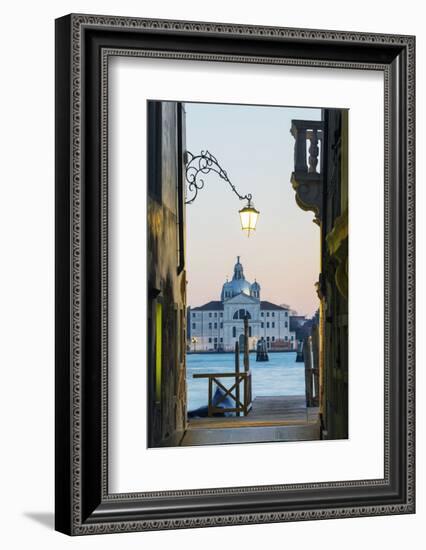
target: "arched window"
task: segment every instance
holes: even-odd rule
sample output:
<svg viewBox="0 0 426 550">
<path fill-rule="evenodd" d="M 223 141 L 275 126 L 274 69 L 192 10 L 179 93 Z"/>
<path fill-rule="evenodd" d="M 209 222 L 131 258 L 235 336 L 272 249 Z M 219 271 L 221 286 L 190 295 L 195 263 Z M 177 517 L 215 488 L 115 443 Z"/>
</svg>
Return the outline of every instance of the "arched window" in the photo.
<svg viewBox="0 0 426 550">
<path fill-rule="evenodd" d="M 251 315 L 250 314 L 247 310 L 243 309 L 239 309 L 241 310 L 236 311 L 233 316 L 233 319 L 243 319 L 247 316 L 248 319 L 251 319 Z"/>
<path fill-rule="evenodd" d="M 232 335 L 235 339 L 236 335 L 236 327 L 233 327 L 232 330 Z"/>
</svg>

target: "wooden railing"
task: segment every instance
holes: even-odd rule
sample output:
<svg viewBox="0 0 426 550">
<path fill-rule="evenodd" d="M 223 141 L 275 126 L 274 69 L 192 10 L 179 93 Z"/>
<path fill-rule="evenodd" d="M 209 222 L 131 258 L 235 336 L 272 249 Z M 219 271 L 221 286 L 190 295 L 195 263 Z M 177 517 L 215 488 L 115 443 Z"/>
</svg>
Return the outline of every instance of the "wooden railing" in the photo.
<svg viewBox="0 0 426 550">
<path fill-rule="evenodd" d="M 238 417 L 241 413 L 246 417 L 250 411 L 252 406 L 252 394 L 251 371 L 236 373 L 237 372 L 220 373 L 205 373 L 193 374 L 194 378 L 208 378 L 208 417 L 221 413 L 235 412 Z M 231 407 L 220 406 L 228 396 L 236 405 Z M 233 383 L 231 387 L 227 387 L 220 379 L 224 378 L 232 379 Z M 221 389 L 223 393 L 215 402 L 213 399 L 217 388 Z"/>
<path fill-rule="evenodd" d="M 244 372 L 240 372 L 240 357 L 239 342 L 235 342 L 235 372 L 219 373 L 205 373 L 193 374 L 193 378 L 208 378 L 208 416 L 210 417 L 220 413 L 235 412 L 236 416 L 240 416 L 241 412 L 246 417 L 252 408 L 252 377 L 249 365 L 248 334 L 248 318 L 244 318 L 244 353 L 243 358 Z M 233 400 L 236 406 L 232 407 L 219 406 L 228 397 Z M 234 380 L 232 386 L 227 388 L 220 380 L 220 378 L 229 378 Z M 221 389 L 223 393 L 220 397 L 214 400 L 216 388 Z"/>
</svg>

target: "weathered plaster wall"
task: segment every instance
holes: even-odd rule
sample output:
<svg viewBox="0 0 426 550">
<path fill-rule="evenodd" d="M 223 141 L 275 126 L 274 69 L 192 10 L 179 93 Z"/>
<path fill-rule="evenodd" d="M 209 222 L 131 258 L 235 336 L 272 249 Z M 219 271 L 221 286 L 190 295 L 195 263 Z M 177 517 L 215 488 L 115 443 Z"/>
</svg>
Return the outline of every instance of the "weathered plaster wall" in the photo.
<svg viewBox="0 0 426 550">
<path fill-rule="evenodd" d="M 149 159 L 148 206 L 147 216 L 148 232 L 148 292 L 149 350 L 148 354 L 149 420 L 150 445 L 154 446 L 178 442 L 185 428 L 186 416 L 185 337 L 186 317 L 186 283 L 185 270 L 179 270 L 180 231 L 184 231 L 182 211 L 178 204 L 183 197 L 183 186 L 180 177 L 179 162 L 183 162 L 182 157 L 183 139 L 179 117 L 183 116 L 181 105 L 175 102 L 151 102 L 148 107 L 149 111 L 149 130 L 150 142 L 148 154 Z"/>
</svg>

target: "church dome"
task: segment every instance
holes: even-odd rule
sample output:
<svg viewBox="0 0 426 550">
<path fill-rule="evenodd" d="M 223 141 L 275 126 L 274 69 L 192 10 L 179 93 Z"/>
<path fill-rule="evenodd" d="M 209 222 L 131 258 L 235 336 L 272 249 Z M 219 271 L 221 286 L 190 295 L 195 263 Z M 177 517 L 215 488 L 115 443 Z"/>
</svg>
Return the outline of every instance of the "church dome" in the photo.
<svg viewBox="0 0 426 550">
<path fill-rule="evenodd" d="M 237 257 L 237 262 L 234 267 L 234 272 L 233 277 L 231 281 L 227 281 L 223 286 L 221 296 L 222 301 L 238 295 L 242 293 L 251 296 L 251 288 L 252 286 L 245 278 L 242 265 L 240 262 L 240 256 Z"/>
<path fill-rule="evenodd" d="M 233 292 L 231 293 L 235 296 L 241 293 L 245 294 L 250 295 L 250 290 L 251 286 L 249 282 L 244 279 L 240 279 L 236 280 L 233 279 L 230 283 L 228 283 L 229 287 L 228 288 Z"/>
</svg>

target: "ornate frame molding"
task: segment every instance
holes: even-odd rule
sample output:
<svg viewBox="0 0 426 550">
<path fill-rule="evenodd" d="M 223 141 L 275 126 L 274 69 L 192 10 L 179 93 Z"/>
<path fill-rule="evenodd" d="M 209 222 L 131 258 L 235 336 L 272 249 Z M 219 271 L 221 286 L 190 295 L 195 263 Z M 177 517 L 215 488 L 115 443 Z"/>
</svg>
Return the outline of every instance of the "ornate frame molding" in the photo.
<svg viewBox="0 0 426 550">
<path fill-rule="evenodd" d="M 57 529 L 73 535 L 255 523 L 410 513 L 414 513 L 414 188 L 415 78 L 414 37 L 300 29 L 83 15 L 71 15 L 57 21 L 57 185 L 57 217 L 69 216 L 69 226 L 57 219 L 57 244 L 66 250 L 57 251 L 57 330 L 67 336 L 59 336 L 56 365 L 57 381 Z M 108 282 L 107 273 L 108 251 L 107 233 L 108 157 L 107 146 L 108 110 L 108 59 L 112 56 L 124 56 L 324 67 L 383 71 L 385 79 L 385 384 L 385 477 L 380 480 L 372 480 L 183 491 L 119 494 L 108 494 L 107 453 L 108 354 L 107 350 Z M 86 72 L 88 64 L 98 63 L 101 98 L 99 125 L 100 145 L 99 194 L 100 214 L 98 220 L 100 241 L 99 388 L 101 395 L 97 420 L 100 447 L 96 456 L 97 467 L 85 465 L 86 456 L 93 451 L 86 444 L 84 428 L 88 413 L 84 406 L 90 392 L 84 375 L 87 338 L 84 329 L 86 310 L 86 281 L 89 268 L 87 232 L 93 231 L 85 209 L 88 140 L 85 135 L 88 113 L 87 107 L 91 91 Z M 147 40 L 156 36 L 166 36 L 172 39 L 200 37 L 231 38 L 238 45 L 260 39 L 271 47 L 282 42 L 300 45 L 305 50 L 323 44 L 325 58 L 290 56 L 199 52 L 165 48 L 117 46 L 117 41 L 89 47 L 89 32 L 96 43 L 96 32 L 105 30 L 134 39 L 138 35 Z M 199 514 L 153 514 L 140 503 L 167 498 L 212 498 L 232 495 L 243 502 L 251 495 L 275 497 L 274 511 L 260 504 L 248 512 L 236 506 L 227 513 Z M 315 507 L 307 496 L 305 510 L 275 504 L 278 495 L 326 491 L 328 495 L 375 488 L 392 489 L 393 497 L 383 497 L 381 504 L 348 505 L 323 505 Z M 393 415 L 396 375 L 403 378 L 405 393 L 400 397 L 406 408 L 404 423 L 396 434 Z M 366 44 L 388 54 L 388 62 L 378 62 L 367 58 L 357 61 L 357 46 Z M 396 472 L 391 469 L 395 459 L 391 442 L 398 437 L 405 447 L 405 469 Z M 401 141 L 395 134 L 394 110 L 406 106 L 406 132 Z M 404 312 L 396 327 L 391 324 L 394 301 L 395 284 L 399 284 Z M 402 340 L 395 346 L 390 337 L 391 330 L 399 330 Z M 333 59 L 332 48 L 347 52 L 347 59 Z M 95 482 L 87 483 L 87 468 L 99 474 Z M 401 227 L 395 228 L 396 210 L 404 216 Z M 397 175 L 394 161 L 395 151 L 399 151 L 397 162 L 402 171 Z M 394 373 L 396 356 L 402 362 L 398 372 Z M 68 315 L 60 308 L 67 300 L 69 305 Z M 62 404 L 64 391 L 69 391 L 69 400 Z M 395 280 L 396 271 L 405 280 Z M 399 491 L 394 487 L 397 472 Z"/>
</svg>

